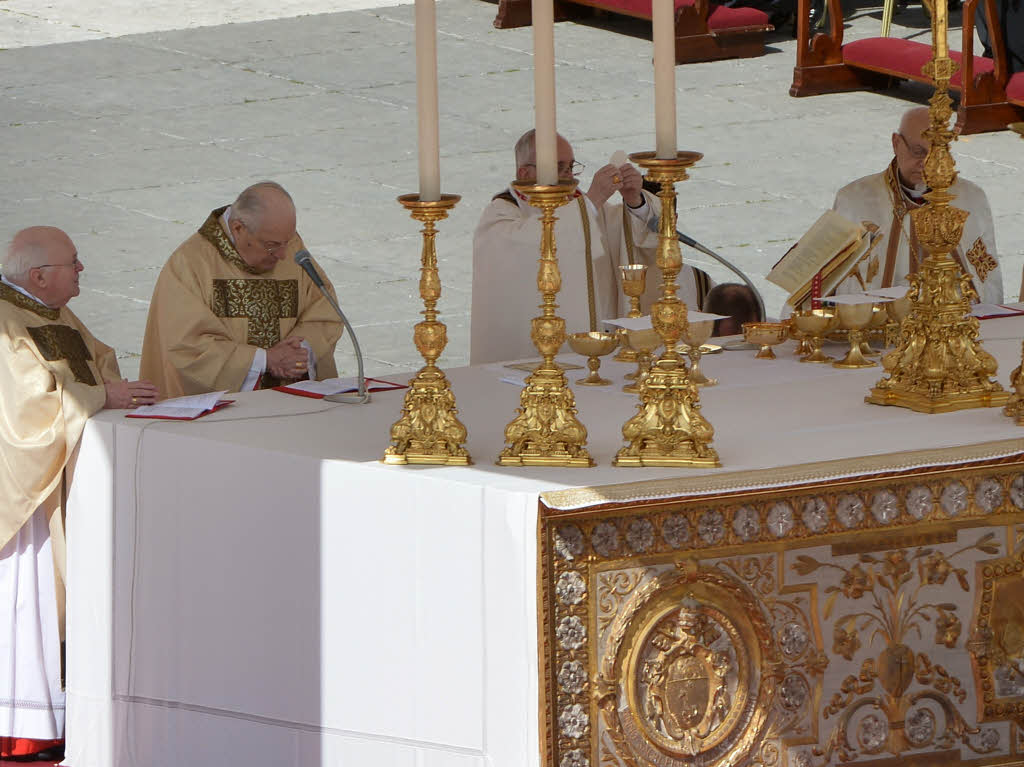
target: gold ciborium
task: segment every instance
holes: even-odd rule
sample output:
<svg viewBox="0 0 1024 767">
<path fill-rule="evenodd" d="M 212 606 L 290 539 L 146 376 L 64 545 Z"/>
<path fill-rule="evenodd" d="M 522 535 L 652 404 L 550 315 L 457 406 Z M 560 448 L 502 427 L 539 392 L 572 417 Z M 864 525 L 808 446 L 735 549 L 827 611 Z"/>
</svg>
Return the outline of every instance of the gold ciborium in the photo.
<svg viewBox="0 0 1024 767">
<path fill-rule="evenodd" d="M 636 330 L 626 330 L 623 338 L 626 345 L 634 352 L 637 362 L 637 370 L 626 377 L 635 379 L 634 383 L 625 385 L 622 391 L 630 393 L 638 393 L 640 389 L 640 384 L 643 378 L 651 370 L 653 359 L 653 353 L 662 344 L 662 339 L 658 332 L 652 328 Z"/>
<path fill-rule="evenodd" d="M 823 309 L 814 309 L 806 312 L 794 313 L 792 321 L 809 340 L 811 351 L 807 356 L 801 358 L 799 362 L 814 363 L 823 363 L 832 362 L 834 358 L 824 354 L 822 350 L 825 336 L 838 326 L 839 319 L 834 311 Z"/>
<path fill-rule="evenodd" d="M 755 357 L 759 359 L 773 359 L 777 358 L 771 347 L 782 343 L 787 340 L 789 333 L 789 322 L 748 322 L 742 324 L 744 338 L 749 343 L 761 346 Z"/>
<path fill-rule="evenodd" d="M 868 302 L 855 304 L 840 303 L 836 305 L 840 328 L 848 331 L 850 349 L 844 359 L 832 363 L 834 367 L 848 369 L 864 368 L 877 365 L 876 362 L 866 359 L 862 350 L 862 343 L 864 335 L 864 329 L 871 323 L 874 316 L 875 304 Z"/>
<path fill-rule="evenodd" d="M 530 338 L 544 359 L 525 380 L 516 415 L 505 427 L 505 445 L 497 460 L 498 465 L 533 466 L 588 467 L 595 465 L 586 447 L 587 431 L 577 417 L 575 399 L 564 372 L 554 359 L 566 339 L 565 320 L 556 315 L 556 297 L 561 287 L 554 230 L 555 210 L 571 199 L 577 183 L 573 181 L 554 185 L 544 185 L 525 182 L 513 182 L 513 186 L 528 198 L 530 205 L 542 209 L 537 281 L 538 289 L 542 296 L 541 315 L 531 320 Z"/>
<path fill-rule="evenodd" d="M 611 385 L 611 381 L 598 375 L 600 364 L 600 357 L 611 353 L 619 345 L 619 337 L 615 334 L 593 331 L 570 334 L 568 338 L 571 349 L 576 353 L 588 357 L 589 376 L 575 382 L 580 385 L 595 386 Z"/>
<path fill-rule="evenodd" d="M 713 332 L 715 319 L 690 321 L 682 336 L 682 341 L 689 346 L 688 355 L 691 363 L 690 370 L 690 378 L 693 383 L 699 386 L 710 386 L 717 385 L 718 379 L 708 379 L 703 373 L 700 367 L 700 362 L 702 354 L 701 346 L 709 340 Z"/>
<path fill-rule="evenodd" d="M 421 259 L 420 294 L 425 306 L 423 320 L 414 326 L 414 342 L 426 363 L 409 383 L 400 418 L 390 429 L 391 445 L 386 449 L 382 460 L 389 464 L 467 465 L 472 462 L 463 444 L 467 437 L 467 430 L 457 417 L 455 397 L 443 371 L 435 364 L 447 344 L 446 325 L 438 320 L 436 305 L 441 293 L 435 244 L 436 222 L 444 219 L 461 198 L 457 195 L 444 194 L 437 201 L 422 201 L 418 194 L 406 194 L 397 198 L 414 219 L 423 223 Z"/>
<path fill-rule="evenodd" d="M 639 300 L 646 290 L 646 279 L 648 267 L 644 264 L 627 264 L 619 267 L 623 292 L 628 298 L 630 302 L 630 309 L 627 316 L 631 318 L 637 318 L 643 316 Z M 624 341 L 620 345 L 620 350 L 614 359 L 623 362 L 636 362 L 636 352 L 629 347 Z M 634 378 L 635 374 L 628 374 L 627 377 Z M 625 332 L 620 330 L 620 334 Z"/>
</svg>

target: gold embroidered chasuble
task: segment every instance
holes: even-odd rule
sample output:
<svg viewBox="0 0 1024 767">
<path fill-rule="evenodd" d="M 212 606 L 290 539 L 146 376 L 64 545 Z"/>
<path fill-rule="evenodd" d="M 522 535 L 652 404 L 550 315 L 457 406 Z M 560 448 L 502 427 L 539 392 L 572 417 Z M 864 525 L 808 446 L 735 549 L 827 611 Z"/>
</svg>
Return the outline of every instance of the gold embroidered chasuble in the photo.
<svg viewBox="0 0 1024 767">
<path fill-rule="evenodd" d="M 258 348 L 267 349 L 289 336 L 302 337 L 312 348 L 316 358 L 317 376 L 322 379 L 337 376 L 333 352 L 343 326 L 316 286 L 294 261 L 293 255 L 304 246 L 298 235 L 286 246 L 285 257 L 271 272 L 260 273 L 252 269 L 240 256 L 219 223 L 224 207 L 213 211 L 200 229 L 174 252 L 161 271 L 153 294 L 144 338 L 140 377 L 157 385 L 162 396 L 171 397 L 220 390 L 239 391 Z M 260 385 L 264 388 L 281 383 L 265 372 Z M 334 288 L 318 264 L 317 269 L 334 296 Z"/>
<path fill-rule="evenodd" d="M 908 284 L 907 275 L 916 272 L 921 261 L 928 255 L 918 241 L 909 212 L 920 205 L 908 196 L 899 182 L 894 160 L 885 171 L 858 179 L 840 190 L 832 208 L 853 222 L 870 221 L 879 227 L 881 236 L 866 267 L 861 265 L 861 274 L 868 288 L 877 288 Z M 959 177 L 950 190 L 956 197 L 952 204 L 969 212 L 959 245 L 952 255 L 967 272 L 978 295 L 978 301 L 986 303 L 1001 303 L 1003 299 L 1002 277 L 996 252 L 993 221 L 987 197 L 978 186 Z M 851 276 L 838 287 L 837 293 L 861 291 L 861 285 Z"/>
<path fill-rule="evenodd" d="M 104 382 L 121 380 L 114 350 L 94 338 L 69 308 L 50 309 L 0 282 L 0 460 L 0 549 L 9 542 L 39 507 L 45 508 L 50 527 L 57 577 L 58 601 L 62 607 L 65 555 L 62 506 L 64 473 L 89 417 L 104 406 L 106 395 Z"/>
</svg>

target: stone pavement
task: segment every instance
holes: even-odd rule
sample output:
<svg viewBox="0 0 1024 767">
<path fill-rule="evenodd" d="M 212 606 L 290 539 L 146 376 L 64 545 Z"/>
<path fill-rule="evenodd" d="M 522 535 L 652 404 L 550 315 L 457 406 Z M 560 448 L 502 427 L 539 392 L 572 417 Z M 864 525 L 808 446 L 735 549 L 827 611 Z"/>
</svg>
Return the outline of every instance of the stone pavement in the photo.
<svg viewBox="0 0 1024 767">
<path fill-rule="evenodd" d="M 36 222 L 62 226 L 73 236 L 86 266 L 75 310 L 99 337 L 118 349 L 124 375 L 135 376 L 149 298 L 159 269 L 171 250 L 194 231 L 208 213 L 254 180 L 274 178 L 291 190 L 299 207 L 299 230 L 338 288 L 342 305 L 358 331 L 371 374 L 413 370 L 421 361 L 411 342 L 411 327 L 419 318 L 418 275 L 420 236 L 395 197 L 417 189 L 415 98 L 412 5 L 360 9 L 351 4 L 255 0 L 213 10 L 193 0 L 155 5 L 87 0 L 60 9 L 36 0 L 0 0 L 0 239 Z M 890 136 L 903 109 L 927 99 L 928 89 L 908 84 L 890 93 L 851 93 L 796 99 L 787 96 L 796 49 L 789 35 L 777 34 L 762 57 L 677 67 L 680 147 L 705 153 L 689 180 L 679 185 L 680 227 L 757 277 L 763 274 L 831 202 L 836 189 L 853 178 L 882 169 L 891 157 Z M 467 362 L 472 232 L 481 209 L 513 176 L 512 143 L 532 122 L 531 30 L 495 30 L 491 24 L 497 6 L 478 0 L 443 0 L 438 7 L 443 191 L 464 197 L 451 217 L 439 225 L 438 247 L 444 291 L 440 306 L 451 340 L 441 364 L 453 367 Z M 621 21 L 558 24 L 558 123 L 587 167 L 583 182 L 617 150 L 640 151 L 654 148 L 651 48 L 641 23 Z M 992 204 L 1008 301 L 1017 297 L 1024 254 L 1024 220 L 1018 215 L 1024 147 L 1015 133 L 963 137 L 954 147 L 959 170 L 986 188 Z M 877 34 L 881 8 L 862 8 L 851 13 L 848 39 Z M 917 5 L 897 17 L 894 35 L 927 35 L 925 15 Z M 337 353 L 342 370 L 355 367 L 345 340 Z M 781 306 L 782 292 L 767 285 L 769 312 Z M 309 9 L 327 13 L 283 18 Z"/>
</svg>

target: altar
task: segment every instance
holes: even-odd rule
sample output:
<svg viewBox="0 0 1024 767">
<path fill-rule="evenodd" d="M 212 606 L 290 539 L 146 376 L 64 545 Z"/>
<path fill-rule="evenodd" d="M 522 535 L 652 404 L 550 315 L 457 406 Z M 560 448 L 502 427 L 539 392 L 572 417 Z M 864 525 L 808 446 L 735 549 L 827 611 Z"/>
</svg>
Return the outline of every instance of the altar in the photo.
<svg viewBox="0 0 1024 767">
<path fill-rule="evenodd" d="M 403 393 L 380 393 L 366 406 L 339 405 L 273 392 L 234 395 L 236 404 L 195 422 L 139 421 L 108 411 L 90 420 L 73 470 L 68 523 L 67 762 L 75 767 L 402 765 L 436 767 L 722 764 L 1021 764 L 1024 697 L 1020 545 L 1024 534 L 1024 433 L 996 407 L 930 415 L 863 403 L 881 368 L 854 371 L 797 363 L 789 344 L 771 362 L 737 350 L 703 358 L 703 368 L 722 383 L 701 390 L 702 411 L 714 427 L 721 469 L 614 468 L 610 464 L 637 399 L 613 387 L 574 387 L 596 468 L 512 468 L 493 465 L 520 393 L 490 367 L 449 371 L 474 464 L 469 467 L 390 467 L 379 462 Z M 1019 363 L 1024 321 L 1000 318 L 981 323 L 986 349 L 998 359 L 1001 383 Z M 605 361 L 602 372 L 620 383 L 627 366 Z"/>
</svg>

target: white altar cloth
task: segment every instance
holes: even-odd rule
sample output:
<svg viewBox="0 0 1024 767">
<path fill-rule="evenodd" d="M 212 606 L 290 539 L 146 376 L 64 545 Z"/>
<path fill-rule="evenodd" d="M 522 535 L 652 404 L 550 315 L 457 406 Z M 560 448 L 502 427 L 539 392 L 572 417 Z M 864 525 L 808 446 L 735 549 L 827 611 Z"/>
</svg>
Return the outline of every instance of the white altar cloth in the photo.
<svg viewBox="0 0 1024 767">
<path fill-rule="evenodd" d="M 965 456 L 1006 454 L 1024 449 L 1023 432 L 996 407 L 930 416 L 862 402 L 882 369 L 851 371 L 796 363 L 788 343 L 775 361 L 754 360 L 750 350 L 704 357 L 704 372 L 723 381 L 700 392 L 703 411 L 714 427 L 723 469 L 612 468 L 622 423 L 635 411 L 636 398 L 618 390 L 627 366 L 605 360 L 601 372 L 617 381 L 614 387 L 573 387 L 597 467 L 590 469 L 508 468 L 494 465 L 520 392 L 483 367 L 449 371 L 475 465 L 468 467 L 394 467 L 378 463 L 404 392 L 377 393 L 369 406 L 337 405 L 268 391 L 236 395 L 237 404 L 195 422 L 138 421 L 111 411 L 92 418 L 82 439 L 69 502 L 68 680 L 67 762 L 75 767 L 319 767 L 323 766 L 520 767 L 539 764 L 536 539 L 539 496 L 586 485 L 596 490 L 577 502 L 566 492 L 545 496 L 554 505 L 656 497 L 796 479 L 805 465 L 828 459 L 863 459 L 865 466 L 902 466 L 904 452 L 947 447 Z M 999 359 L 1002 384 L 1020 361 L 1021 319 L 984 321 L 985 348 Z"/>
</svg>

